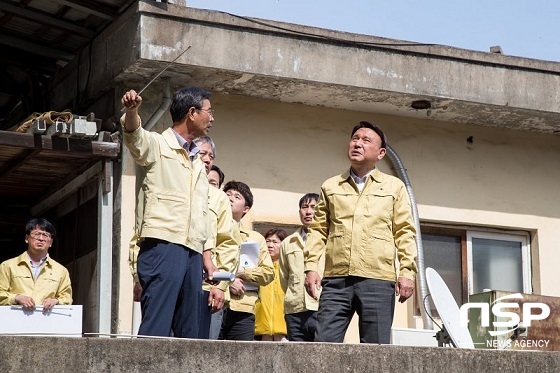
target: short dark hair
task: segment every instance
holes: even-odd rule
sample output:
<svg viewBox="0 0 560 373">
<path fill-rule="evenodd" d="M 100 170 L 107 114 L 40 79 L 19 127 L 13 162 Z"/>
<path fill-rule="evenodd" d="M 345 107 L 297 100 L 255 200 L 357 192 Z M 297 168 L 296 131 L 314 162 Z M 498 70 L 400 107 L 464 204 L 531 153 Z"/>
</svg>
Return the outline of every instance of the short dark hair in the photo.
<svg viewBox="0 0 560 373">
<path fill-rule="evenodd" d="M 31 231 L 35 229 L 39 229 L 48 232 L 51 236 L 53 238 L 55 237 L 56 233 L 55 227 L 48 221 L 46 219 L 42 218 L 31 218 L 26 224 L 25 231 L 26 235 L 29 235 Z"/>
<path fill-rule="evenodd" d="M 229 190 L 233 190 L 238 192 L 244 197 L 245 201 L 245 206 L 247 206 L 251 208 L 253 204 L 253 195 L 248 185 L 242 182 L 241 182 L 233 180 L 226 183 L 223 189 L 225 193 Z"/>
<path fill-rule="evenodd" d="M 313 200 L 317 202 L 319 198 L 319 195 L 316 193 L 308 193 L 301 197 L 301 198 L 299 201 L 299 208 L 301 208 L 303 204 Z"/>
<path fill-rule="evenodd" d="M 174 93 L 172 103 L 170 107 L 170 112 L 173 123 L 181 122 L 186 116 L 190 108 L 193 107 L 197 109 L 201 109 L 203 105 L 203 100 L 210 98 L 211 94 L 210 92 L 196 87 L 187 87 L 178 90 Z"/>
<path fill-rule="evenodd" d="M 360 121 L 352 130 L 351 137 L 354 136 L 355 132 L 360 129 L 363 128 L 368 128 L 372 130 L 378 134 L 381 139 L 381 146 L 382 148 L 386 148 L 387 141 L 387 137 L 378 125 L 370 122 L 364 121 Z"/>
<path fill-rule="evenodd" d="M 218 173 L 219 177 L 219 185 L 217 186 L 221 187 L 224 181 L 225 177 L 224 173 L 222 171 L 219 167 L 214 164 L 211 168 L 211 171 L 215 171 Z"/>
<path fill-rule="evenodd" d="M 285 230 L 278 228 L 271 228 L 264 234 L 265 239 L 273 235 L 277 235 L 280 240 L 281 241 L 282 241 L 287 237 L 287 233 Z"/>
</svg>

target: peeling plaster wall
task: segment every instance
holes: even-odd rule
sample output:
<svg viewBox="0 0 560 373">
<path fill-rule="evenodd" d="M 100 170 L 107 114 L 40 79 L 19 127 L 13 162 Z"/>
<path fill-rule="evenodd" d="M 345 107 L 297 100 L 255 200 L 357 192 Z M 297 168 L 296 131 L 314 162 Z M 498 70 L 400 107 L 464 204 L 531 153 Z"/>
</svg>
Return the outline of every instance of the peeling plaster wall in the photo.
<svg viewBox="0 0 560 373">
<path fill-rule="evenodd" d="M 437 120 L 537 130 L 552 132 L 556 124 L 544 112 L 559 114 L 560 110 L 560 64 L 440 46 L 429 47 L 408 43 L 406 48 L 386 46 L 405 42 L 267 21 L 274 26 L 285 27 L 294 33 L 260 25 L 219 13 L 179 7 L 172 14 L 153 5 L 141 3 L 139 8 L 145 12 L 141 18 L 141 58 L 148 61 L 171 60 L 189 45 L 193 48 L 177 61 L 176 78 L 186 80 L 186 84 L 199 84 L 218 91 L 276 99 L 282 101 L 356 110 L 416 116 L 410 105 L 413 99 L 424 97 L 433 101 L 430 117 Z M 318 37 L 303 36 L 297 32 L 318 35 Z M 139 74 L 141 68 L 133 70 Z M 161 33 L 162 28 L 169 32 Z"/>
<path fill-rule="evenodd" d="M 53 104 L 55 109 L 72 108 L 104 95 L 123 81 L 136 82 L 139 89 L 189 46 L 190 50 L 165 72 L 177 86 L 199 85 L 215 91 L 277 100 L 285 102 L 443 121 L 560 134 L 560 63 L 548 62 L 441 46 L 429 46 L 408 42 L 334 31 L 272 21 L 264 21 L 268 26 L 216 12 L 161 3 L 140 1 L 106 29 L 69 64 L 53 83 Z M 428 99 L 432 105 L 430 110 L 414 110 L 409 105 L 416 99 Z"/>
</svg>

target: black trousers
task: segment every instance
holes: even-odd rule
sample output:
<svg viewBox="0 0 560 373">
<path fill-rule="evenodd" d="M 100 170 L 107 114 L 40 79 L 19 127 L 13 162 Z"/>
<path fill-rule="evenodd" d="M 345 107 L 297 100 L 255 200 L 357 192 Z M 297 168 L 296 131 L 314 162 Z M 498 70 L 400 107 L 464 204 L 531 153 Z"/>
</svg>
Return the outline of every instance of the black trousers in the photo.
<svg viewBox="0 0 560 373">
<path fill-rule="evenodd" d="M 243 312 L 234 311 L 230 309 L 226 309 L 224 312 L 220 334 L 218 339 L 223 340 L 239 340 L 252 341 L 254 340 L 255 324 L 255 318 L 254 314 Z"/>
<path fill-rule="evenodd" d="M 289 341 L 294 341 L 313 342 L 315 339 L 317 324 L 317 311 L 311 311 L 306 311 L 285 315 L 285 319 L 287 326 L 287 337 Z"/>
<path fill-rule="evenodd" d="M 359 315 L 359 331 L 361 343 L 372 343 L 389 344 L 395 304 L 395 282 L 352 276 L 344 277 L 327 277 L 322 280 L 322 290 L 317 318 L 317 331 L 316 342 L 342 342 L 354 312 Z"/>
</svg>

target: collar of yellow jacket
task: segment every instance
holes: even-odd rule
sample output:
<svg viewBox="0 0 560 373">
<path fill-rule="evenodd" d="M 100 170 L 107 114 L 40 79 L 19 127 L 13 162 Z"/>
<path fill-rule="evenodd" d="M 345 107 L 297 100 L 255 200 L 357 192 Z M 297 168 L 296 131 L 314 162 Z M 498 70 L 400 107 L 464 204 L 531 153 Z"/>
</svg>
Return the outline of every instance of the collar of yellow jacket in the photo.
<svg viewBox="0 0 560 373">
<path fill-rule="evenodd" d="M 170 127 L 163 132 L 162 131 L 162 135 L 169 146 L 171 148 L 177 150 L 181 149 L 185 150 L 184 149 L 179 143 L 172 128 Z"/>
<path fill-rule="evenodd" d="M 26 251 L 21 254 L 21 255 L 17 257 L 17 261 L 18 265 L 23 264 L 30 266 L 29 261 L 29 257 L 27 253 L 27 251 Z M 50 257 L 47 252 L 47 256 L 45 261 L 44 262 L 45 265 L 51 266 Z"/>
<path fill-rule="evenodd" d="M 240 233 L 245 236 L 246 239 L 248 237 L 251 230 L 251 228 L 246 224 L 242 222 L 238 222 L 238 225 Z"/>
<path fill-rule="evenodd" d="M 373 181 L 379 183 L 382 181 L 383 175 L 381 171 L 376 167 L 369 175 L 368 178 L 369 178 Z M 339 184 L 341 184 L 351 178 L 351 170 L 350 168 L 347 170 L 339 176 Z"/>
<path fill-rule="evenodd" d="M 295 242 L 297 243 L 299 247 L 303 249 L 305 245 L 302 238 L 303 229 L 305 228 L 301 227 L 297 230 L 296 230 L 295 234 L 291 235 L 290 240 L 290 242 Z"/>
</svg>

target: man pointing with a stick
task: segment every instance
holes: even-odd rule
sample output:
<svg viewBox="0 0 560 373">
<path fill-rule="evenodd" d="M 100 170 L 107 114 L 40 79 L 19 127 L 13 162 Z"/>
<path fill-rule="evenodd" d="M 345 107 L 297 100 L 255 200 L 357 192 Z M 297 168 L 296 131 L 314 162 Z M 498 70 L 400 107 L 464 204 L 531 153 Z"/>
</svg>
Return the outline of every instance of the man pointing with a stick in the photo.
<svg viewBox="0 0 560 373">
<path fill-rule="evenodd" d="M 142 319 L 138 335 L 197 338 L 202 297 L 203 247 L 209 232 L 207 215 L 209 186 L 204 165 L 197 153 L 198 149 L 192 140 L 196 137 L 207 135 L 212 126 L 213 114 L 209 98 L 211 93 L 198 88 L 184 88 L 175 92 L 170 109 L 173 124 L 161 134 L 144 130 L 137 111 L 143 100 L 134 90 L 127 91 L 121 99 L 125 112 L 122 119 L 124 143 L 137 163 L 146 170 L 138 198 L 136 232 L 140 249 L 137 260 L 137 268 L 142 291 L 141 301 Z M 215 269 L 205 260 L 204 265 L 207 273 L 212 274 Z"/>
</svg>

